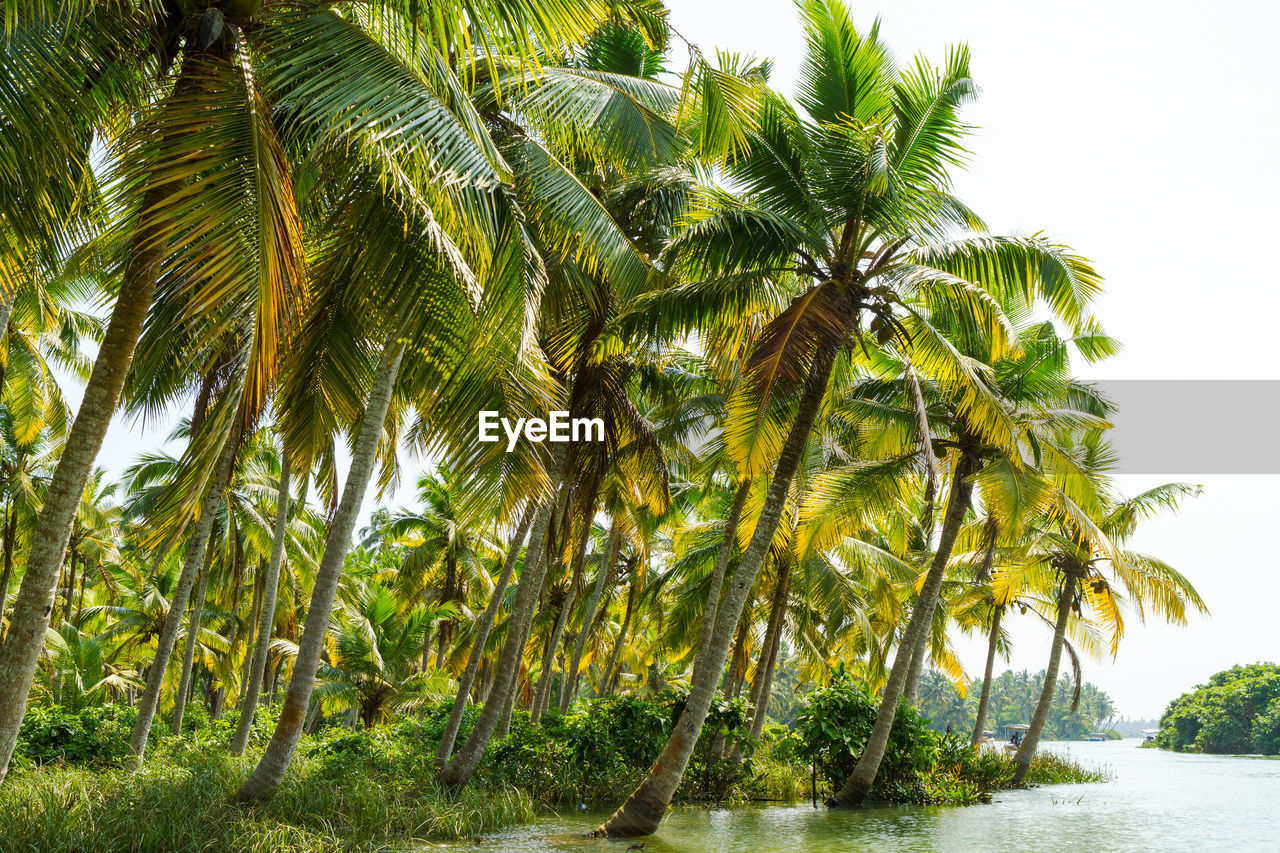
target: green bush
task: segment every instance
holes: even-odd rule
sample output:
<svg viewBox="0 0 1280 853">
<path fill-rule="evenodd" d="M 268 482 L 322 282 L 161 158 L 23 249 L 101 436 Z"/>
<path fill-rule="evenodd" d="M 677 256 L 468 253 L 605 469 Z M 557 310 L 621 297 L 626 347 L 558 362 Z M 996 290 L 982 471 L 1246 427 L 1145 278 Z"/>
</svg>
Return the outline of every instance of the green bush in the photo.
<svg viewBox="0 0 1280 853">
<path fill-rule="evenodd" d="M 955 732 L 939 733 L 930 728 L 930 721 L 905 701 L 899 706 L 871 798 L 883 802 L 960 805 L 990 801 L 991 793 L 1009 785 L 1014 772 L 1014 758 L 1000 751 L 971 748 L 968 739 Z M 803 761 L 815 763 L 826 790 L 833 791 L 842 786 L 853 769 L 873 728 L 878 706 L 865 685 L 837 669 L 829 686 L 811 692 L 799 715 L 797 739 L 783 738 L 783 749 Z M 1106 781 L 1107 775 L 1051 753 L 1040 753 L 1034 757 L 1025 784 Z"/>
<path fill-rule="evenodd" d="M 128 756 L 130 739 L 136 715 L 136 710 L 118 705 L 103 705 L 72 712 L 57 706 L 29 706 L 21 725 L 15 751 L 17 758 L 39 765 L 52 763 L 101 764 L 117 761 Z"/>
<path fill-rule="evenodd" d="M 1275 705 L 1280 696 L 1280 666 L 1258 663 L 1234 668 L 1216 674 L 1206 683 L 1172 701 L 1161 718 L 1156 744 L 1162 748 L 1176 751 L 1222 754 L 1280 754 L 1280 712 Z"/>
<path fill-rule="evenodd" d="M 1269 703 L 1264 711 L 1255 718 L 1252 731 L 1255 752 L 1266 755 L 1275 755 L 1280 754 L 1280 698 L 1276 698 Z"/>
<path fill-rule="evenodd" d="M 817 763 L 819 777 L 831 791 L 838 789 L 852 772 L 874 726 L 878 705 L 866 685 L 837 670 L 829 686 L 812 691 L 798 717 L 799 755 L 804 761 Z M 928 720 L 904 701 L 898 709 L 876 783 L 871 793 L 874 799 L 890 802 L 931 802 L 925 781 L 937 762 L 940 736 L 928 728 Z"/>
</svg>

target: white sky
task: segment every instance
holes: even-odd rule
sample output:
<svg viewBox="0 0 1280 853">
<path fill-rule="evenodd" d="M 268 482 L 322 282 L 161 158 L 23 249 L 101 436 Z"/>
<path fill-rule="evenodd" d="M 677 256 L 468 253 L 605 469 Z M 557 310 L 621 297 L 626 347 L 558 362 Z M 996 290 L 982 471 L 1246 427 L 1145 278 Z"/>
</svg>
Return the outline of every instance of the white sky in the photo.
<svg viewBox="0 0 1280 853">
<path fill-rule="evenodd" d="M 1268 263 L 1255 261 L 1250 246 L 1265 248 L 1280 228 L 1280 178 L 1274 157 L 1280 146 L 1280 58 L 1274 47 L 1280 9 L 1260 2 L 1012 2 L 1008 0 L 901 0 L 854 6 L 864 28 L 881 12 L 883 33 L 902 62 L 919 50 L 940 60 L 948 43 L 968 42 L 982 96 L 967 114 L 979 128 L 972 142 L 975 159 L 958 181 L 957 193 L 980 212 L 996 232 L 1045 232 L 1091 257 L 1109 284 L 1097 311 L 1110 332 L 1125 342 L 1125 353 L 1086 375 L 1114 379 L 1280 378 L 1274 351 L 1277 276 Z M 1182 629 L 1131 622 L 1116 661 L 1086 661 L 1086 677 L 1110 693 L 1125 716 L 1157 716 L 1171 698 L 1231 664 L 1280 658 L 1273 621 L 1280 595 L 1280 567 L 1271 544 L 1277 514 L 1276 477 L 1193 477 L 1207 488 L 1180 515 L 1149 523 L 1136 539 L 1134 547 L 1159 555 L 1185 572 L 1208 601 L 1213 614 Z M 785 0 L 668 0 L 675 28 L 707 52 L 715 47 L 775 59 L 773 85 L 790 93 L 804 45 L 795 8 Z M 116 473 L 163 435 L 116 422 L 99 461 Z M 1014 668 L 1041 669 L 1049 651 L 1047 633 L 1027 618 L 1015 627 Z M 1121 477 L 1121 488 L 1130 494 L 1168 479 L 1188 479 L 1171 470 L 1166 477 Z M 981 672 L 984 644 L 961 643 L 962 659 L 970 672 Z M 397 499 L 409 499 L 416 473 L 408 471 Z"/>
</svg>

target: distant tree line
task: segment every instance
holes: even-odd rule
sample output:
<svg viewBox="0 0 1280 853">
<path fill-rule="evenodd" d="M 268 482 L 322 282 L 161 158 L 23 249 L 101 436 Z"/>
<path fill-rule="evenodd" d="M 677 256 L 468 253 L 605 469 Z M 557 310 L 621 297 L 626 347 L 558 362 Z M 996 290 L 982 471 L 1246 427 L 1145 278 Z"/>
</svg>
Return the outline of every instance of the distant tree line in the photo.
<svg viewBox="0 0 1280 853">
<path fill-rule="evenodd" d="M 1079 699 L 1074 710 L 1071 705 L 1077 684 L 1071 676 L 1063 676 L 1058 683 L 1042 738 L 1050 740 L 1079 740 L 1090 732 L 1111 730 L 1116 722 L 1115 707 L 1110 697 L 1102 690 L 1087 681 L 1082 684 Z M 940 672 L 931 671 L 922 678 L 918 700 L 921 713 L 932 720 L 930 726 L 942 732 L 948 729 L 967 732 L 973 728 L 981 683 L 974 681 L 962 696 L 952 681 Z M 1000 735 L 1003 726 L 1029 722 L 1035 710 L 1044 682 L 1045 671 L 1032 674 L 1025 670 L 1016 672 L 1009 670 L 993 680 L 986 728 Z"/>
</svg>

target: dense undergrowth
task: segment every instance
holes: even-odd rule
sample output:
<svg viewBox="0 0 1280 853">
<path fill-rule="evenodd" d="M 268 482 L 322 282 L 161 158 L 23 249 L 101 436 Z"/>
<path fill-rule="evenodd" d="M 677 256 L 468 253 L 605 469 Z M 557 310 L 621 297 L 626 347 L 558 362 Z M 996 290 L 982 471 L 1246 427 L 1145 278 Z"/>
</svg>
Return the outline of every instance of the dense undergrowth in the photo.
<svg viewBox="0 0 1280 853">
<path fill-rule="evenodd" d="M 126 753 L 133 711 L 115 705 L 72 713 L 58 708 L 34 708 L 23 724 L 14 771 L 0 791 L 0 838 L 5 851 L 376 850 L 408 839 L 473 837 L 501 827 L 531 820 L 539 811 L 609 807 L 638 782 L 659 753 L 683 704 L 673 695 L 660 701 L 623 698 L 594 701 L 566 715 L 550 713 L 535 727 L 524 712 L 516 713 L 510 735 L 492 744 L 474 785 L 456 797 L 434 784 L 434 754 L 448 711 L 439 707 L 391 725 L 355 730 L 333 723 L 304 738 L 281 791 L 267 803 L 249 809 L 231 804 L 230 797 L 252 766 L 253 758 L 233 759 L 224 752 L 236 724 L 234 713 L 212 722 L 196 708 L 182 737 L 154 734 L 144 770 L 134 771 Z M 675 801 L 684 804 L 721 804 L 750 801 L 793 801 L 811 796 L 810 762 L 817 762 L 820 786 L 842 780 L 874 718 L 874 701 L 852 681 L 840 679 L 811 695 L 798 731 L 772 726 L 759 744 L 746 736 L 741 702 L 717 702 Z M 959 738 L 932 733 L 917 712 L 903 706 L 874 796 L 888 802 L 963 804 L 986 801 L 1013 773 L 1010 758 L 994 751 L 974 752 Z M 1041 755 L 1033 767 L 1030 782 L 1099 781 L 1103 777 L 1053 755 Z M 249 756 L 266 743 L 274 722 L 269 708 L 255 722 Z M 476 717 L 473 709 L 464 721 L 463 738 Z"/>
<path fill-rule="evenodd" d="M 938 732 L 929 727 L 930 720 L 904 700 L 895 716 L 888 747 L 870 797 L 878 802 L 953 805 L 966 805 L 988 802 L 995 791 L 1008 787 L 1014 771 L 1013 757 L 1002 750 L 970 748 L 968 733 Z M 793 752 L 802 764 L 815 767 L 821 789 L 818 796 L 836 791 L 849 776 L 874 725 L 878 704 L 864 684 L 837 670 L 830 684 L 811 693 L 798 717 L 796 730 L 787 732 L 776 751 Z M 1109 777 L 1103 771 L 1086 768 L 1056 753 L 1041 751 L 1034 757 L 1024 785 L 1106 781 Z"/>
</svg>

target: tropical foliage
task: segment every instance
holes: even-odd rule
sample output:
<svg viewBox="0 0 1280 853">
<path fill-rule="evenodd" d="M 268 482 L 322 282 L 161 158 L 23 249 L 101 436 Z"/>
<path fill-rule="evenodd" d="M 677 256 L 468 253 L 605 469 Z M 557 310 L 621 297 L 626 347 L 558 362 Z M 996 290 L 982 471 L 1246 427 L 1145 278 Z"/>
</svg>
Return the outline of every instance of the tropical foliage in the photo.
<svg viewBox="0 0 1280 853">
<path fill-rule="evenodd" d="M 380 732 L 429 726 L 433 761 L 396 747 L 374 775 L 406 774 L 377 806 L 437 827 L 411 785 L 442 795 L 514 783 L 556 803 L 537 772 L 573 766 L 575 793 L 635 791 L 599 834 L 652 833 L 671 801 L 740 796 L 778 749 L 821 766 L 838 806 L 866 798 L 963 801 L 993 786 L 947 775 L 979 758 L 928 731 L 920 712 L 970 686 L 977 706 L 950 725 L 975 732 L 1016 712 L 1033 724 L 1012 781 L 1031 771 L 1036 741 L 1111 711 L 1081 690 L 1080 658 L 1115 653 L 1131 618 L 1181 621 L 1206 605 L 1173 565 L 1125 547 L 1139 524 L 1196 493 L 1174 483 L 1128 498 L 1114 488 L 1108 400 L 1072 370 L 1119 350 L 1092 309 L 1103 283 L 1085 256 L 1044 233 L 997 235 L 952 190 L 970 154 L 965 106 L 978 96 L 966 46 L 903 62 L 839 0 L 799 0 L 806 57 L 794 94 L 774 87 L 768 61 L 680 46 L 659 0 L 414 3 L 217 2 L 166 6 L 121 2 L 8 3 L 0 58 L 4 175 L 0 188 L 0 770 L 63 759 L 173 762 L 172 736 L 204 731 L 233 757 L 200 765 L 216 790 L 254 808 L 353 751 L 375 752 Z M 1052 629 L 1051 658 L 1034 708 L 993 672 L 1015 620 Z M 132 458 L 118 483 L 95 463 L 116 414 L 175 424 L 169 445 Z M 571 442 L 548 441 L 531 426 L 555 411 L 594 425 Z M 965 672 L 953 640 L 970 631 L 989 638 L 986 673 Z M 528 426 L 524 439 L 480 441 L 482 412 Z M 1063 651 L 1077 668 L 1067 709 L 1056 692 Z M 418 474 L 416 501 L 390 508 L 388 495 Z M 74 418 L 63 381 L 85 382 Z"/>
<path fill-rule="evenodd" d="M 1280 667 L 1266 662 L 1236 666 L 1212 676 L 1208 682 L 1173 700 L 1162 715 L 1155 741 L 1160 748 L 1183 752 L 1197 752 L 1219 754 L 1280 754 Z"/>
<path fill-rule="evenodd" d="M 1080 740 L 1090 733 L 1111 731 L 1117 719 L 1116 708 L 1109 696 L 1095 685 L 1086 681 L 1080 685 L 1078 696 L 1074 679 L 1062 675 L 1055 690 L 1053 703 L 1041 737 L 1047 740 Z M 976 722 L 976 707 L 982 684 L 970 681 L 963 694 L 948 679 L 935 672 L 926 675 L 921 684 L 916 705 L 936 731 L 952 730 L 970 734 Z M 1043 687 L 1044 672 L 1035 673 L 1007 671 L 992 680 L 986 728 L 998 736 L 1006 725 L 1026 724 L 1032 717 Z M 1131 732 L 1129 736 L 1140 736 L 1140 729 Z"/>
</svg>

